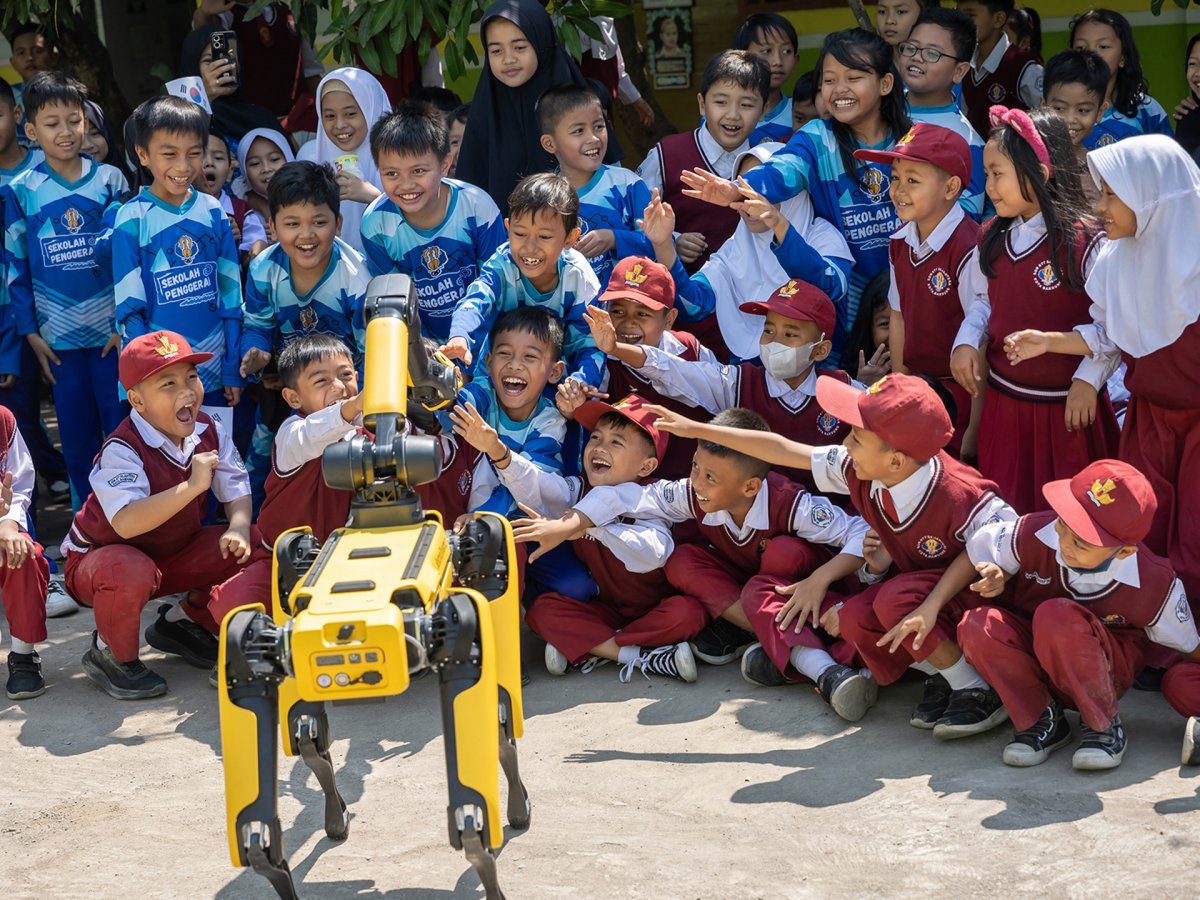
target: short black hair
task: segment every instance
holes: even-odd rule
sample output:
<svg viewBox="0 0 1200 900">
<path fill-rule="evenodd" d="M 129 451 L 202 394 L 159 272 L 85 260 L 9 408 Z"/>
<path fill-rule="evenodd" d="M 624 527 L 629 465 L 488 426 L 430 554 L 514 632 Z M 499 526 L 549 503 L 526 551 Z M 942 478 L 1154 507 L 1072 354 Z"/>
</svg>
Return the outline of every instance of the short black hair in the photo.
<svg viewBox="0 0 1200 900">
<path fill-rule="evenodd" d="M 16 106 L 15 94 L 10 84 L 4 79 L 0 77 L 0 105 L 4 105 L 11 108 Z"/>
<path fill-rule="evenodd" d="M 423 86 L 413 92 L 410 99 L 414 101 L 431 105 L 441 112 L 444 116 L 452 112 L 462 104 L 462 98 L 455 92 L 445 87 Z"/>
<path fill-rule="evenodd" d="M 32 122 L 40 110 L 48 105 L 57 104 L 79 107 L 82 115 L 87 97 L 87 90 L 83 83 L 62 71 L 43 71 L 35 74 L 24 84 L 22 102 L 26 120 Z"/>
<path fill-rule="evenodd" d="M 459 106 L 448 115 L 447 120 L 447 127 L 456 123 L 466 125 L 472 103 L 468 102 Z"/>
<path fill-rule="evenodd" d="M 973 59 L 977 43 L 976 28 L 969 16 L 955 9 L 930 6 L 922 10 L 914 25 L 914 29 L 923 24 L 931 24 L 945 29 L 949 34 L 954 56 L 961 62 L 970 63 Z"/>
<path fill-rule="evenodd" d="M 199 105 L 183 98 L 168 95 L 152 97 L 138 106 L 131 117 L 134 127 L 135 145 L 146 150 L 154 133 L 159 131 L 197 136 L 206 146 L 209 130 L 209 117 Z"/>
<path fill-rule="evenodd" d="M 747 478 L 765 478 L 771 468 L 770 464 L 762 460 L 705 439 L 699 439 L 698 446 L 715 456 L 732 460 Z M 722 411 L 710 420 L 709 424 L 725 427 L 766 432 L 770 432 L 770 426 L 760 414 L 745 408 L 733 407 Z"/>
<path fill-rule="evenodd" d="M 546 172 L 527 176 L 518 183 L 508 198 L 509 221 L 526 214 L 535 217 L 539 212 L 550 211 L 562 217 L 568 235 L 578 226 L 579 202 L 578 195 L 567 179 L 561 175 Z"/>
<path fill-rule="evenodd" d="M 818 80 L 815 72 L 809 71 L 799 76 L 794 85 L 792 93 L 792 100 L 794 104 L 809 103 L 814 102 L 818 89 Z"/>
<path fill-rule="evenodd" d="M 969 0 L 969 2 L 976 2 L 988 9 L 989 13 L 1004 12 L 1006 17 L 1011 16 L 1015 7 L 1015 0 Z M 958 0 L 959 4 L 967 0 Z"/>
<path fill-rule="evenodd" d="M 345 356 L 353 363 L 354 355 L 348 346 L 340 339 L 329 334 L 319 333 L 304 336 L 288 344 L 277 358 L 278 374 L 286 387 L 296 390 L 303 372 L 314 363 L 337 356 Z"/>
<path fill-rule="evenodd" d="M 382 153 L 387 152 L 402 156 L 417 156 L 430 152 L 442 161 L 449 153 L 449 134 L 445 114 L 429 103 L 412 100 L 406 100 L 398 104 L 395 110 L 379 119 L 370 129 L 370 146 L 372 155 L 377 165 Z"/>
<path fill-rule="evenodd" d="M 1069 49 L 1056 54 L 1047 61 L 1044 72 L 1043 89 L 1043 99 L 1048 99 L 1051 87 L 1060 84 L 1082 84 L 1088 92 L 1096 95 L 1100 102 L 1104 101 L 1111 72 L 1107 63 L 1095 52 Z"/>
<path fill-rule="evenodd" d="M 19 38 L 29 34 L 39 34 L 48 38 L 46 31 L 43 25 L 39 23 L 30 21 L 17 26 L 8 36 L 10 47 Z"/>
<path fill-rule="evenodd" d="M 657 456 L 656 448 L 653 440 L 647 431 L 627 417 L 616 412 L 605 412 L 597 421 L 597 426 L 601 425 L 618 430 L 624 433 L 636 433 L 645 446 L 647 456 Z"/>
<path fill-rule="evenodd" d="M 774 13 L 757 13 L 749 16 L 734 33 L 731 44 L 733 50 L 746 50 L 753 43 L 773 32 L 781 34 L 789 40 L 795 52 L 798 48 L 798 35 L 792 23 L 784 16 Z"/>
<path fill-rule="evenodd" d="M 306 161 L 296 161 L 284 164 L 272 178 L 268 188 L 268 202 L 270 215 L 273 220 L 280 210 L 291 205 L 306 203 L 316 206 L 327 205 L 336 218 L 340 210 L 340 193 L 332 167 L 328 164 Z"/>
<path fill-rule="evenodd" d="M 564 339 L 564 327 L 562 321 L 552 313 L 541 307 L 526 306 L 514 309 L 504 313 L 498 317 L 489 334 L 489 344 L 494 346 L 499 335 L 505 332 L 514 332 L 530 334 L 538 340 L 548 345 L 553 355 L 553 361 L 556 362 L 562 358 Z"/>
<path fill-rule="evenodd" d="M 716 82 L 729 80 L 744 89 L 758 93 L 766 104 L 770 93 L 770 69 L 767 63 L 760 57 L 743 50 L 727 50 L 713 56 L 707 63 L 703 72 L 700 87 L 700 94 L 705 97 Z"/>
<path fill-rule="evenodd" d="M 538 99 L 535 106 L 540 134 L 552 134 L 562 118 L 568 113 L 592 104 L 600 105 L 599 99 L 591 89 L 574 83 L 566 83 L 554 86 L 545 91 Z"/>
</svg>

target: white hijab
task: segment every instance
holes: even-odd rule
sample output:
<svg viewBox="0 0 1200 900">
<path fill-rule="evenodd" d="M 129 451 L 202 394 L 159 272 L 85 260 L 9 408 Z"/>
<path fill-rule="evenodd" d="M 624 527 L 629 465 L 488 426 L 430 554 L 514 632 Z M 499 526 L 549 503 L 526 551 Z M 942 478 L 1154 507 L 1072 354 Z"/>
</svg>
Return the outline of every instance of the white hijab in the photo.
<svg viewBox="0 0 1200 900">
<path fill-rule="evenodd" d="M 758 357 L 764 317 L 740 312 L 740 303 L 765 300 L 791 277 L 782 267 L 770 248 L 774 235 L 770 231 L 754 234 L 743 220 L 739 222 L 734 233 L 706 262 L 700 270 L 713 289 L 716 299 L 716 313 L 723 338 L 732 353 L 743 360 Z M 781 212 L 795 231 L 821 255 L 852 260 L 851 252 L 841 232 L 830 223 L 815 216 L 808 191 L 804 191 L 781 204 Z M 734 162 L 735 174 L 744 157 L 751 155 L 763 163 L 784 144 L 765 141 L 739 155 Z"/>
<path fill-rule="evenodd" d="M 344 150 L 336 145 L 326 132 L 323 123 L 319 123 L 316 139 L 302 146 L 298 158 L 333 165 L 338 158 L 350 155 L 356 156 L 363 181 L 382 189 L 378 173 L 370 151 L 369 132 L 376 122 L 391 111 L 391 103 L 383 87 L 372 74 L 356 67 L 343 67 L 332 71 L 323 77 L 317 88 L 317 112 L 320 119 L 320 103 L 330 82 L 340 82 L 347 87 L 362 112 L 368 133 L 359 146 L 351 150 Z M 343 200 L 340 205 L 343 222 L 341 232 L 341 238 L 361 253 L 360 221 L 367 205 L 356 201 Z"/>
<path fill-rule="evenodd" d="M 1109 241 L 1100 250 L 1086 284 L 1087 293 L 1102 312 L 1105 329 L 1118 347 L 1138 359 L 1173 343 L 1185 329 L 1200 318 L 1200 251 L 1191 243 L 1200 224 L 1200 169 L 1178 143 L 1165 135 L 1152 134 L 1132 137 L 1087 153 L 1087 163 L 1098 188 L 1102 179 L 1135 214 L 1137 225 L 1135 236 Z"/>
<path fill-rule="evenodd" d="M 258 128 L 252 130 L 243 136 L 237 147 L 237 157 L 240 174 L 235 182 L 234 189 L 238 196 L 243 198 L 252 189 L 246 176 L 247 166 L 247 158 L 251 147 L 256 139 L 261 138 L 271 143 L 278 148 L 283 155 L 286 162 L 292 162 L 296 159 L 291 147 L 284 135 L 274 129 Z"/>
</svg>

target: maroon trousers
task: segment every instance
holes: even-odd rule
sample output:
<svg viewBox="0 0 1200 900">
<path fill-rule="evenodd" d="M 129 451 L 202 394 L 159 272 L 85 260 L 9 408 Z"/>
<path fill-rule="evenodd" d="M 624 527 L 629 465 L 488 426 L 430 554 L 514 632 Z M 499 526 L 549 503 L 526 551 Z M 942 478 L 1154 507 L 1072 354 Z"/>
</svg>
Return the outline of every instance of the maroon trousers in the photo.
<svg viewBox="0 0 1200 900">
<path fill-rule="evenodd" d="M 1183 660 L 1170 667 L 1162 679 L 1161 690 L 1165 700 L 1180 714 L 1187 717 L 1200 716 L 1200 661 Z"/>
<path fill-rule="evenodd" d="M 41 546 L 33 540 L 29 555 L 19 568 L 9 568 L 0 561 L 0 602 L 3 606 L 12 637 L 30 643 L 36 643 L 46 640 L 46 594 L 49 578 L 49 567 Z"/>
<path fill-rule="evenodd" d="M 959 621 L 967 610 L 983 602 L 974 594 L 965 590 L 943 607 L 935 625 L 918 650 L 912 648 L 913 637 L 909 635 L 895 653 L 876 645 L 883 635 L 909 615 L 923 602 L 944 573 L 941 568 L 896 574 L 846 601 L 839 615 L 840 628 L 843 638 L 851 643 L 880 685 L 886 685 L 897 681 L 913 663 L 923 661 L 945 640 L 955 641 Z"/>
<path fill-rule="evenodd" d="M 81 603 L 94 609 L 98 635 L 110 648 L 115 658 L 123 664 L 137 659 L 140 645 L 140 613 L 153 597 L 187 591 L 183 609 L 192 621 L 215 634 L 218 626 L 207 608 L 212 588 L 231 578 L 242 568 L 233 557 L 222 558 L 218 540 L 228 527 L 221 525 L 201 527 L 190 544 L 172 555 L 154 559 L 131 545 L 115 544 L 93 548 L 86 553 L 68 552 L 64 565 L 65 582 L 69 593 Z M 250 539 L 254 552 L 250 562 L 268 553 L 261 547 L 261 534 L 252 527 Z"/>
<path fill-rule="evenodd" d="M 261 602 L 268 616 L 272 614 L 272 586 L 273 560 L 271 554 L 264 549 L 262 558 L 254 558 L 229 579 L 212 588 L 207 605 L 208 612 L 214 623 L 219 626 L 229 612 L 238 607 Z"/>
<path fill-rule="evenodd" d="M 700 632 L 708 621 L 706 610 L 696 598 L 688 596 L 670 596 L 648 608 L 625 607 L 600 599 L 584 602 L 556 593 L 547 593 L 539 596 L 526 613 L 526 622 L 533 631 L 562 652 L 574 664 L 586 659 L 593 648 L 611 638 L 620 646 L 655 647 L 687 641 Z"/>
<path fill-rule="evenodd" d="M 988 605 L 968 611 L 959 627 L 959 638 L 966 658 L 1001 698 L 1017 731 L 1032 727 L 1055 695 L 1067 706 L 1078 710 L 1084 723 L 1096 730 L 1106 730 L 1117 712 L 1119 699 L 1129 688 L 1143 665 L 1143 653 L 1148 641 L 1141 629 L 1110 629 L 1082 605 L 1062 597 L 1041 602 L 1031 617 Z"/>
</svg>

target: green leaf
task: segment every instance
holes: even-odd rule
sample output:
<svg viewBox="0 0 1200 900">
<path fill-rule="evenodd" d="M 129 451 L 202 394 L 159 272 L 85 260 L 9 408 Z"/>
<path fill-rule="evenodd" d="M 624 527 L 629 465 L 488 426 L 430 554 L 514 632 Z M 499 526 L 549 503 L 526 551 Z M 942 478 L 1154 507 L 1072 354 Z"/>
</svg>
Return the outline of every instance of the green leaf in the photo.
<svg viewBox="0 0 1200 900">
<path fill-rule="evenodd" d="M 428 22 L 435 34 L 446 34 L 447 18 L 444 12 L 440 3 L 434 3 L 426 8 L 425 15 Z"/>
<path fill-rule="evenodd" d="M 271 0 L 254 0 L 244 13 L 244 18 L 248 20 L 257 17 L 262 14 L 266 7 L 270 4 Z"/>
<path fill-rule="evenodd" d="M 370 17 L 367 13 L 365 7 L 360 7 L 362 10 L 357 21 L 357 40 L 352 42 L 358 46 L 362 46 L 369 42 L 370 36 Z"/>
<path fill-rule="evenodd" d="M 382 63 L 382 70 L 386 74 L 395 78 L 398 74 L 398 66 L 397 53 L 391 51 L 389 38 L 385 33 L 381 33 L 375 36 L 373 44 Z"/>
<path fill-rule="evenodd" d="M 341 15 L 343 10 L 344 0 L 331 0 L 330 9 L 330 13 L 331 19 L 336 20 Z"/>
<path fill-rule="evenodd" d="M 370 40 L 358 45 L 358 50 L 363 62 L 363 67 L 372 72 L 377 72 L 381 70 L 381 62 L 373 44 Z"/>
<path fill-rule="evenodd" d="M 584 18 L 575 23 L 580 30 L 591 39 L 599 42 L 603 42 L 603 35 L 599 26 L 590 18 Z"/>
<path fill-rule="evenodd" d="M 558 29 L 559 37 L 568 53 L 577 61 L 581 58 L 582 52 L 582 47 L 578 32 L 571 23 L 568 22 Z"/>
<path fill-rule="evenodd" d="M 452 80 L 457 80 L 466 73 L 461 50 L 457 41 L 447 40 L 443 46 L 443 59 L 447 75 Z"/>
<path fill-rule="evenodd" d="M 390 23 L 391 27 L 402 30 L 403 16 L 398 17 L 394 6 L 385 0 L 385 2 L 379 2 L 375 7 L 370 17 L 370 33 L 372 37 L 378 35 L 384 31 L 386 25 Z"/>
<path fill-rule="evenodd" d="M 408 40 L 406 44 L 416 41 L 422 30 L 424 19 L 422 5 L 412 0 L 408 0 Z"/>
<path fill-rule="evenodd" d="M 422 64 L 428 59 L 432 43 L 432 37 L 430 31 L 422 30 L 418 43 L 418 51 L 419 59 Z"/>
</svg>

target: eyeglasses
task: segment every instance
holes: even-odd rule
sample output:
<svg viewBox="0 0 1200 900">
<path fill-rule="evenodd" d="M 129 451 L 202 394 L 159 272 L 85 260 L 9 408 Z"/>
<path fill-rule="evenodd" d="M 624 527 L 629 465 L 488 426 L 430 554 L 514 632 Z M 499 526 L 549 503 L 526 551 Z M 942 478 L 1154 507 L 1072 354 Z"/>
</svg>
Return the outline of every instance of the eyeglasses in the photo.
<svg viewBox="0 0 1200 900">
<path fill-rule="evenodd" d="M 943 58 L 949 58 L 959 62 L 964 61 L 957 57 L 932 48 L 920 47 L 910 42 L 903 42 L 898 45 L 897 49 L 903 57 L 919 57 L 923 61 L 929 63 L 936 63 Z"/>
</svg>

